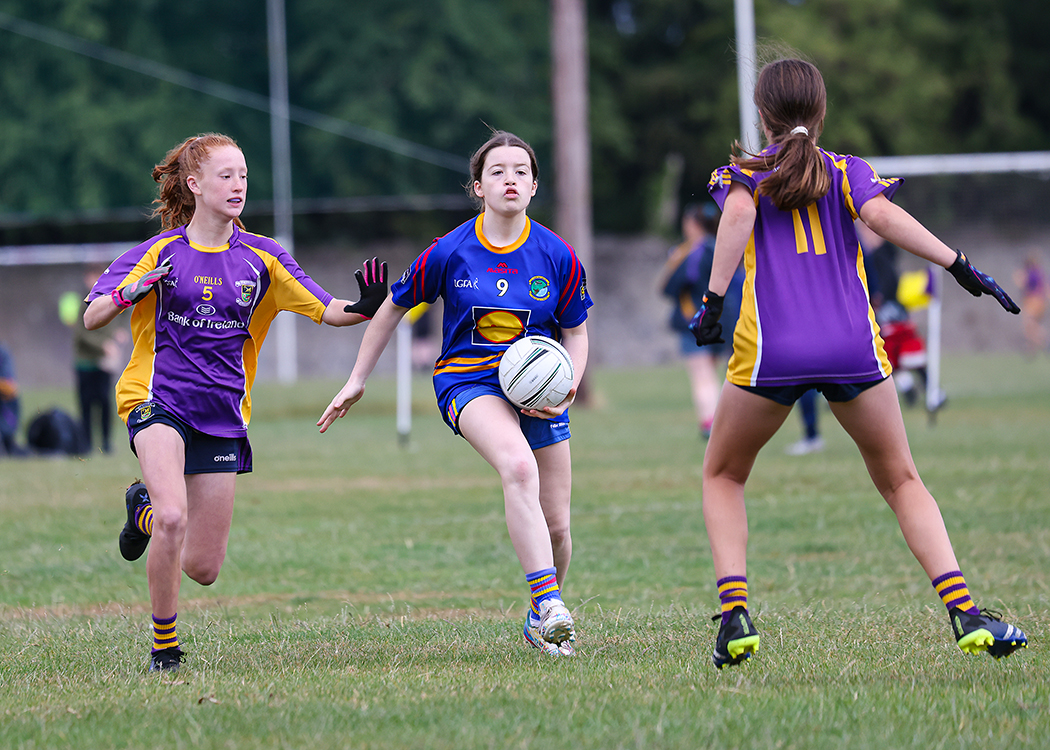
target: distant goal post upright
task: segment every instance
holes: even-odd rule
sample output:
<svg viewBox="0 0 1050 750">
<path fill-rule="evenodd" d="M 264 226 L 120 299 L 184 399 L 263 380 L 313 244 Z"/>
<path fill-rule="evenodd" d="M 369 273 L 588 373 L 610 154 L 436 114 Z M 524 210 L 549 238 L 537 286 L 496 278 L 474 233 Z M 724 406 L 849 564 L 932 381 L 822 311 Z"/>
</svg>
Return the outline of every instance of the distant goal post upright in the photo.
<svg viewBox="0 0 1050 750">
<path fill-rule="evenodd" d="M 923 177 L 953 175 L 1034 174 L 1050 177 L 1050 151 L 1026 152 L 870 157 L 865 158 L 881 177 Z M 927 323 L 927 362 L 926 407 L 930 423 L 934 424 L 936 412 L 943 400 L 940 386 L 942 325 L 942 299 L 943 279 L 938 266 L 931 264 L 931 284 Z"/>
</svg>

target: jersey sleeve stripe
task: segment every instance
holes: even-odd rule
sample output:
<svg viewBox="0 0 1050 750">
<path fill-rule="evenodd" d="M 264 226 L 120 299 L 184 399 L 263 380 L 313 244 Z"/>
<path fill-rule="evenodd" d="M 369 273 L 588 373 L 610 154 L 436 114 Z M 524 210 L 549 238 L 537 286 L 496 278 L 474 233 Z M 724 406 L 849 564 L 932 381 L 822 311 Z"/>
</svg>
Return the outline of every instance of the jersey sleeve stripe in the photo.
<svg viewBox="0 0 1050 750">
<path fill-rule="evenodd" d="M 582 275 L 582 265 L 579 261 L 574 250 L 566 242 L 566 246 L 570 253 L 571 263 L 569 279 L 561 293 L 557 307 L 558 313 L 561 314 L 568 302 L 578 294 Z"/>
<path fill-rule="evenodd" d="M 425 300 L 426 294 L 426 279 L 427 259 L 429 255 L 437 246 L 439 240 L 435 240 L 419 257 L 415 262 L 416 267 L 415 280 L 413 287 L 413 297 L 412 302 L 416 304 Z"/>
</svg>

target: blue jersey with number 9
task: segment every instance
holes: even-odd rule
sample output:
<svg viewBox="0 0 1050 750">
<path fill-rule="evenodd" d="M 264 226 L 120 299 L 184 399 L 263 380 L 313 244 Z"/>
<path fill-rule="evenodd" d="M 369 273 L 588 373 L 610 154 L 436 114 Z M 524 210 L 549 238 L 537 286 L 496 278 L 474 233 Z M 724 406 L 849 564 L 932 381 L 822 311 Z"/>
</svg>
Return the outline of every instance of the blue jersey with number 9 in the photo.
<svg viewBox="0 0 1050 750">
<path fill-rule="evenodd" d="M 434 369 L 434 386 L 440 403 L 446 391 L 460 384 L 487 382 L 498 385 L 498 364 L 503 353 L 512 342 L 526 335 L 541 335 L 560 340 L 560 329 L 577 327 L 585 321 L 592 302 L 587 292 L 585 270 L 573 250 L 562 238 L 527 217 L 522 235 L 510 246 L 494 247 L 482 234 L 482 214 L 432 243 L 391 287 L 392 300 L 397 305 L 410 308 L 421 303 L 434 303 L 439 297 L 443 299 L 442 348 Z"/>
</svg>

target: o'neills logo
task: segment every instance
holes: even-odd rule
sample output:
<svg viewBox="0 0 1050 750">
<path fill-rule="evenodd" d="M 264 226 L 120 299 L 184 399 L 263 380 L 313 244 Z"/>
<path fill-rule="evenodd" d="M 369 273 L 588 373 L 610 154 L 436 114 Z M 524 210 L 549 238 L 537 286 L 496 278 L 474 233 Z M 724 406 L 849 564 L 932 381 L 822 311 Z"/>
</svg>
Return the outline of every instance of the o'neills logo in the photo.
<svg viewBox="0 0 1050 750">
<path fill-rule="evenodd" d="M 231 454 L 225 455 L 215 456 L 213 460 L 216 462 L 223 462 L 236 461 L 238 456 L 234 453 L 229 453 Z"/>
<path fill-rule="evenodd" d="M 505 274 L 509 274 L 513 275 L 518 273 L 518 269 L 510 268 L 506 262 L 499 262 L 494 268 L 492 267 L 486 269 L 488 273 Z"/>
</svg>

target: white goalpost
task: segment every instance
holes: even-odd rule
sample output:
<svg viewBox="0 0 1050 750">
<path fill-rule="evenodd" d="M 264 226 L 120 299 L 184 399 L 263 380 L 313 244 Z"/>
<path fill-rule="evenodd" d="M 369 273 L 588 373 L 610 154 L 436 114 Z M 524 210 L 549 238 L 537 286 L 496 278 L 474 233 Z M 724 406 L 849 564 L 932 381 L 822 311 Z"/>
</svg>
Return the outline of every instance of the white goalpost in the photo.
<svg viewBox="0 0 1050 750">
<path fill-rule="evenodd" d="M 877 157 L 865 158 L 881 177 L 910 177 L 952 175 L 1003 174 L 1009 173 L 1050 174 L 1050 152 L 1012 152 L 1008 153 L 990 153 Z M 927 366 L 926 407 L 930 423 L 934 423 L 937 409 L 943 401 L 940 385 L 942 327 L 942 298 L 943 280 L 940 267 L 930 264 L 930 299 L 927 310 Z"/>
</svg>

